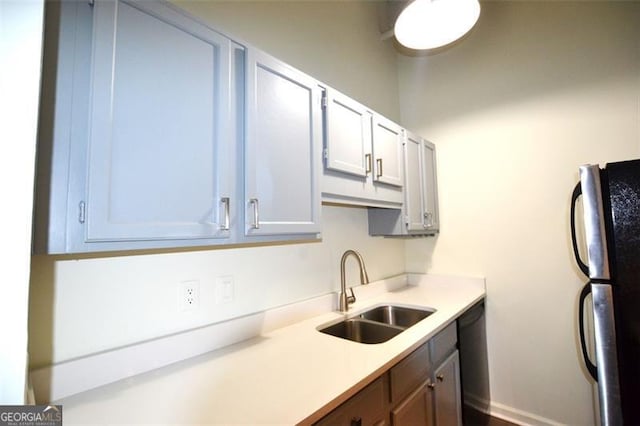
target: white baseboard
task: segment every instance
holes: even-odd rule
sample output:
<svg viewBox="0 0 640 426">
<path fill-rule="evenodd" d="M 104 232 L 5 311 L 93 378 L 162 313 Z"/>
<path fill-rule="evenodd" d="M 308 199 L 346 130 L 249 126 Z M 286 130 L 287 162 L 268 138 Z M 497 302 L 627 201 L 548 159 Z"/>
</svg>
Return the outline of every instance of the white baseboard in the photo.
<svg viewBox="0 0 640 426">
<path fill-rule="evenodd" d="M 487 414 L 489 414 L 490 401 L 487 400 L 469 392 L 464 392 L 463 401 L 464 399 L 464 404 L 468 406 L 477 411 Z"/>
<path fill-rule="evenodd" d="M 502 404 L 494 402 L 491 402 L 489 406 L 489 410 L 488 414 L 492 416 L 512 423 L 524 426 L 562 426 L 563 424 L 547 418 Z"/>
<path fill-rule="evenodd" d="M 465 393 L 464 398 L 464 404 L 478 411 L 499 419 L 507 421 L 518 425 L 527 426 L 560 426 L 564 424 L 547 418 L 521 410 L 502 404 L 496 402 L 492 402 L 471 393 Z"/>
</svg>

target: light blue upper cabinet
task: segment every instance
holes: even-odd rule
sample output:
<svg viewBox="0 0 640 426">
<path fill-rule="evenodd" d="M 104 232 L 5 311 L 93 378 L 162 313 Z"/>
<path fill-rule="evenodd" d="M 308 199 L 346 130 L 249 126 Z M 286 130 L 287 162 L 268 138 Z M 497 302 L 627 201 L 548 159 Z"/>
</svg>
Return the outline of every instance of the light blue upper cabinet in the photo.
<svg viewBox="0 0 640 426">
<path fill-rule="evenodd" d="M 228 238 L 230 234 L 230 203 L 235 195 L 233 174 L 234 134 L 230 93 L 230 40 L 162 3 L 161 2 L 96 1 L 94 9 L 88 143 L 88 177 L 86 207 L 86 241 L 105 241 L 201 238 Z"/>
<path fill-rule="evenodd" d="M 435 145 L 411 132 L 404 130 L 404 202 L 401 209 L 392 209 L 372 208 L 368 211 L 370 235 L 394 236 L 409 235 L 433 235 L 439 231 L 439 220 Z"/>
<path fill-rule="evenodd" d="M 321 230 L 319 177 L 321 168 L 322 126 L 321 89 L 315 80 L 258 50 L 240 45 L 165 1 L 97 0 L 93 3 L 70 1 L 48 3 L 39 148 L 34 245 L 35 253 L 62 253 L 198 246 L 234 243 L 317 239 Z"/>
<path fill-rule="evenodd" d="M 242 132 L 242 93 L 244 48 L 168 3 L 159 1 L 96 1 L 91 6 L 89 2 L 69 1 L 47 3 L 47 32 L 45 39 L 42 102 L 39 136 L 34 253 L 66 253 L 194 246 L 237 242 L 242 233 L 238 228 L 241 193 L 236 178 Z"/>
<path fill-rule="evenodd" d="M 423 155 L 422 151 L 424 146 L 422 139 L 407 132 L 405 142 L 405 172 L 407 178 L 405 184 L 405 203 L 404 207 L 405 213 L 405 219 L 407 231 L 420 231 L 424 230 L 424 190 L 425 186 L 422 177 L 424 174 Z"/>
<path fill-rule="evenodd" d="M 319 179 L 321 162 L 322 126 L 321 93 L 317 81 L 256 49 L 248 49 L 246 72 L 246 129 L 244 155 L 245 159 L 245 235 L 249 237 L 283 234 L 311 234 L 320 232 L 320 196 Z"/>
<path fill-rule="evenodd" d="M 375 159 L 374 176 L 375 181 L 399 187 L 403 187 L 403 164 L 402 143 L 403 139 L 402 128 L 398 125 L 387 119 L 377 114 L 374 114 L 373 121 L 373 155 Z"/>
<path fill-rule="evenodd" d="M 427 231 L 436 232 L 440 230 L 437 182 L 436 149 L 434 144 L 424 139 L 421 139 L 422 156 L 421 154 L 423 170 L 422 172 L 423 192 L 423 207 L 424 227 Z"/>
<path fill-rule="evenodd" d="M 435 232 L 438 228 L 434 146 L 421 139 L 410 140 L 403 155 L 403 128 L 345 95 L 261 51 L 228 38 L 166 1 L 120 0 L 47 2 L 40 122 L 33 252 L 50 254 L 198 246 L 321 238 L 321 201 L 383 208 L 388 212 L 402 213 L 403 232 Z M 386 235 L 389 231 L 375 226 L 375 235 Z"/>
<path fill-rule="evenodd" d="M 405 169 L 407 173 L 406 180 L 405 205 L 405 218 L 407 230 L 411 232 L 431 234 L 439 230 L 439 222 L 436 165 L 435 150 L 435 145 L 428 141 L 406 130 L 405 149 Z"/>
<path fill-rule="evenodd" d="M 359 177 L 366 178 L 373 170 L 372 146 L 372 113 L 363 105 L 328 87 L 325 92 L 325 117 L 326 145 L 325 149 L 326 169 L 346 173 Z"/>
<path fill-rule="evenodd" d="M 402 130 L 400 126 L 370 110 L 365 106 L 332 88 L 326 88 L 324 106 L 325 131 L 324 150 L 324 167 L 322 179 L 322 196 L 324 201 L 367 206 L 388 207 L 401 207 L 403 199 Z"/>
</svg>

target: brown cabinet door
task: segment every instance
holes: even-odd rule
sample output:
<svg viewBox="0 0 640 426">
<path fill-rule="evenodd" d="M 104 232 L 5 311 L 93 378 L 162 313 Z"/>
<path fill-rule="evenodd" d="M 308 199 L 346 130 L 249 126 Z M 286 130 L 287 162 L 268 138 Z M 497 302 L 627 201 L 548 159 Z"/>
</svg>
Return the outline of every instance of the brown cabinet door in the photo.
<svg viewBox="0 0 640 426">
<path fill-rule="evenodd" d="M 391 393 L 391 400 L 393 404 L 396 404 L 406 396 L 427 380 L 430 371 L 429 352 L 428 344 L 424 344 L 416 350 L 390 369 Z"/>
<path fill-rule="evenodd" d="M 433 426 L 433 402 L 431 392 L 426 383 L 409 396 L 391 412 L 392 426 L 416 426 L 418 425 Z"/>
<path fill-rule="evenodd" d="M 386 420 L 388 416 L 387 394 L 385 391 L 387 387 L 387 375 L 384 375 L 359 392 L 314 425 L 319 426 L 379 426 L 387 424 Z"/>
<path fill-rule="evenodd" d="M 435 383 L 434 390 L 435 412 L 436 424 L 439 426 L 458 426 L 462 424 L 461 417 L 461 395 L 458 351 L 455 351 L 434 371 Z"/>
</svg>

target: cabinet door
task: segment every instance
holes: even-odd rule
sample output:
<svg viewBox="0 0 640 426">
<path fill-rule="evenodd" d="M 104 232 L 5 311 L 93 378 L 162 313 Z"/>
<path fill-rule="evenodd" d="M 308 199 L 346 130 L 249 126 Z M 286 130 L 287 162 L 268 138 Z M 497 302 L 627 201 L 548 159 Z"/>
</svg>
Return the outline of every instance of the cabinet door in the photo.
<svg viewBox="0 0 640 426">
<path fill-rule="evenodd" d="M 315 424 L 313 426 L 383 426 L 387 424 L 388 410 L 386 403 L 388 398 L 387 389 L 387 376 L 384 375 L 353 396 Z"/>
<path fill-rule="evenodd" d="M 416 425 L 433 426 L 433 399 L 426 383 L 408 397 L 391 412 L 392 425 L 397 426 Z"/>
<path fill-rule="evenodd" d="M 424 146 L 421 138 L 417 137 L 409 132 L 406 132 L 404 146 L 405 173 L 406 177 L 405 182 L 405 223 L 408 231 L 423 231 L 425 222 L 424 199 L 423 201 L 425 187 L 423 179 L 424 172 L 422 151 Z"/>
<path fill-rule="evenodd" d="M 269 235 L 315 233 L 320 231 L 320 191 L 319 184 L 321 141 L 322 134 L 321 93 L 316 81 L 306 75 L 259 51 L 252 49 L 248 51 L 247 70 L 247 110 L 245 152 L 245 211 L 246 235 Z"/>
<path fill-rule="evenodd" d="M 402 144 L 402 128 L 391 121 L 377 114 L 374 114 L 373 121 L 373 133 L 374 181 L 399 187 L 403 187 L 403 167 Z"/>
<path fill-rule="evenodd" d="M 230 41 L 161 2 L 95 1 L 93 27 L 93 55 L 91 69 L 87 196 L 86 205 L 87 241 L 104 241 L 228 237 L 228 202 L 233 190 L 230 165 L 231 111 L 229 105 Z M 84 203 L 80 203 L 80 217 L 84 219 Z"/>
<path fill-rule="evenodd" d="M 430 370 L 429 345 L 424 344 L 417 349 L 390 369 L 390 385 L 391 401 L 395 404 L 397 403 L 428 379 Z"/>
<path fill-rule="evenodd" d="M 371 154 L 372 144 L 371 131 L 372 115 L 364 106 L 332 89 L 326 89 L 325 97 L 326 155 L 326 169 L 338 171 L 365 178 L 372 170 L 372 159 Z"/>
<path fill-rule="evenodd" d="M 436 164 L 435 145 L 425 140 L 422 140 L 422 152 L 423 182 L 424 186 L 423 193 L 423 202 L 424 220 L 425 228 L 431 230 L 435 231 L 439 229 L 438 196 L 437 191 L 437 181 Z"/>
<path fill-rule="evenodd" d="M 433 390 L 434 394 L 435 420 L 437 426 L 443 426 L 462 425 L 461 412 L 461 401 L 460 372 L 458 350 L 446 359 L 434 372 L 435 377 Z"/>
</svg>

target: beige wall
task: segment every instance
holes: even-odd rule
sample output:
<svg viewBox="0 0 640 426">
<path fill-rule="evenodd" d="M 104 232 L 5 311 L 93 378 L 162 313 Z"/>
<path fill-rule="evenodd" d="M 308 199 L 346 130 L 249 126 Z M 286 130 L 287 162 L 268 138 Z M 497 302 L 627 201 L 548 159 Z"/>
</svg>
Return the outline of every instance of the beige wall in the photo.
<svg viewBox="0 0 640 426">
<path fill-rule="evenodd" d="M 392 120 L 399 120 L 399 109 L 397 89 L 397 69 L 392 41 L 381 41 L 378 26 L 378 2 L 364 1 L 319 1 L 315 0 L 291 1 L 231 1 L 171 0 L 176 4 L 228 35 L 241 38 L 356 99 Z"/>
<path fill-rule="evenodd" d="M 32 221 L 34 175 L 41 62 L 44 1 L 40 0 L 28 2 L 0 2 L 0 15 L 2 23 L 0 27 L 0 94 L 0 114 L 2 122 L 0 128 L 0 191 L 9 201 L 0 212 L 0 220 L 4 224 L 0 255 L 2 262 L 2 282 L 0 286 L 0 335 L 2 339 L 2 349 L 0 353 L 0 405 L 20 405 L 26 403 L 26 372 L 28 367 L 27 350 L 28 335 L 26 330 L 28 313 L 30 241 Z"/>
<path fill-rule="evenodd" d="M 242 38 L 338 89 L 431 139 L 438 147 L 442 233 L 435 239 L 391 240 L 367 237 L 365 210 L 324 206 L 324 242 L 320 243 L 114 256 L 33 257 L 30 320 L 32 367 L 66 359 L 186 329 L 324 293 L 338 288 L 338 257 L 347 248 L 361 249 L 373 280 L 405 270 L 414 271 L 487 276 L 489 345 L 493 410 L 530 423 L 591 424 L 591 390 L 579 366 L 575 314 L 577 294 L 583 280 L 571 260 L 568 233 L 569 194 L 577 178 L 578 164 L 610 161 L 639 156 L 640 34 L 639 2 L 484 2 L 481 18 L 472 34 L 455 48 L 424 58 L 397 57 L 389 41 L 381 42 L 377 33 L 377 2 L 214 2 L 174 2 L 233 36 Z M 197 314 L 187 315 L 177 312 L 175 296 L 177 281 L 200 279 L 203 304 Z M 236 280 L 236 301 L 228 306 L 212 305 L 212 286 L 218 276 L 232 274 Z"/>
<path fill-rule="evenodd" d="M 404 246 L 402 241 L 368 237 L 366 209 L 324 206 L 322 211 L 324 227 L 323 242 L 260 247 L 186 251 L 182 250 L 160 254 L 129 253 L 125 255 L 69 256 L 37 256 L 33 258 L 30 311 L 30 348 L 32 368 L 176 332 L 327 293 L 339 289 L 339 259 L 345 249 L 353 248 L 362 252 L 372 281 L 404 272 Z M 211 2 L 197 1 L 181 5 L 232 36 L 242 38 L 338 89 L 347 93 L 392 118 L 399 118 L 395 52 L 390 42 L 381 42 L 377 30 L 377 4 L 370 2 L 350 2 L 338 5 L 332 2 L 307 3 L 275 2 Z M 177 312 L 177 283 L 185 280 L 200 280 L 201 306 L 196 313 Z M 214 288 L 216 277 L 232 275 L 235 281 L 235 301 L 228 305 L 215 305 Z"/>
<path fill-rule="evenodd" d="M 454 48 L 426 57 L 398 57 L 402 122 L 437 144 L 441 218 L 441 234 L 435 239 L 407 241 L 407 267 L 409 271 L 485 275 L 488 294 L 488 330 L 492 403 L 496 413 L 534 424 L 559 423 L 580 425 L 593 423 L 591 390 L 580 364 L 576 335 L 577 294 L 585 278 L 578 273 L 571 256 L 568 223 L 570 194 L 578 178 L 577 167 L 584 163 L 598 163 L 640 157 L 640 2 L 483 2 L 480 20 L 468 38 Z"/>
</svg>

